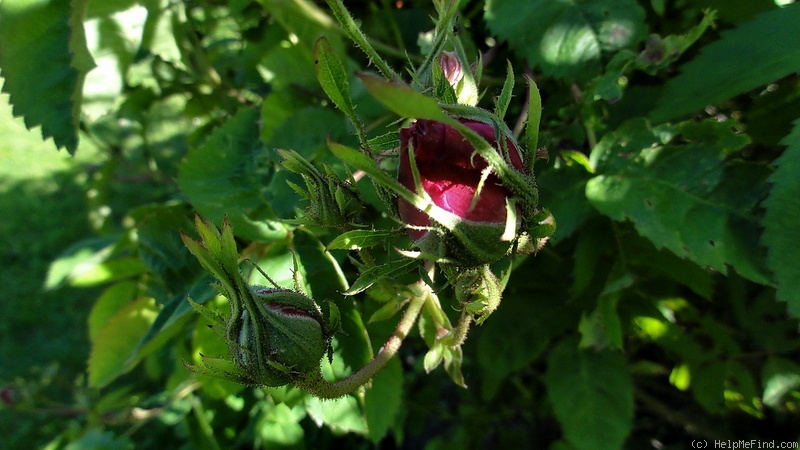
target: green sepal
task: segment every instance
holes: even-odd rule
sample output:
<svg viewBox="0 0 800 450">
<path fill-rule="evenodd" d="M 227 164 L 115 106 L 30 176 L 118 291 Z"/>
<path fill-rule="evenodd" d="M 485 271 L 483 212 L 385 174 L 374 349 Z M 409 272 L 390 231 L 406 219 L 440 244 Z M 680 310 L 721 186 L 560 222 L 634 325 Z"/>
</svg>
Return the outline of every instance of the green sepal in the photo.
<svg viewBox="0 0 800 450">
<path fill-rule="evenodd" d="M 556 231 L 556 222 L 554 217 L 550 211 L 546 209 L 541 209 L 529 220 L 527 229 L 520 236 L 517 243 L 516 254 L 530 254 L 538 252 L 546 244 L 549 239 Z"/>
<path fill-rule="evenodd" d="M 192 365 L 184 361 L 183 363 L 185 367 L 193 372 L 204 375 L 231 381 L 248 386 L 261 384 L 247 372 L 243 370 L 230 360 L 221 358 L 212 358 L 200 353 L 201 361 L 199 365 Z"/>
<path fill-rule="evenodd" d="M 507 75 L 502 88 L 500 96 L 495 100 L 495 115 L 502 121 L 505 116 L 507 110 L 511 100 L 514 86 L 514 75 L 513 68 L 509 60 L 507 63 Z"/>
<path fill-rule="evenodd" d="M 306 212 L 312 224 L 324 227 L 349 228 L 356 226 L 358 216 L 363 208 L 363 204 L 357 191 L 338 177 L 330 167 L 324 166 L 324 173 L 319 170 L 312 164 L 298 153 L 292 150 L 276 149 L 283 159 L 282 164 L 285 168 L 302 176 L 306 186 L 306 191 L 292 182 L 289 186 L 310 203 Z"/>
<path fill-rule="evenodd" d="M 450 281 L 454 287 L 456 297 L 464 310 L 475 318 L 475 323 L 480 325 L 494 312 L 499 305 L 502 297 L 503 287 L 499 279 L 492 272 L 488 264 L 476 267 L 461 268 Z"/>
<path fill-rule="evenodd" d="M 542 112 L 542 99 L 536 82 L 532 78 L 525 76 L 528 82 L 529 96 L 528 100 L 529 106 L 525 129 L 525 139 L 528 154 L 526 156 L 527 168 L 532 174 L 539 138 L 539 129 Z"/>
</svg>

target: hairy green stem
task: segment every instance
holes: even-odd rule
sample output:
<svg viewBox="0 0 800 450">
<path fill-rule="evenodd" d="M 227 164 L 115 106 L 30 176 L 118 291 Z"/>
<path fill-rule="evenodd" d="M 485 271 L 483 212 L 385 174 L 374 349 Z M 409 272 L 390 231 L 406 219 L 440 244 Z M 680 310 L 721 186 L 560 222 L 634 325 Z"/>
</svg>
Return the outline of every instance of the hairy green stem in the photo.
<svg viewBox="0 0 800 450">
<path fill-rule="evenodd" d="M 324 379 L 320 371 L 316 371 L 294 382 L 298 387 L 319 398 L 330 399 L 338 398 L 353 392 L 370 381 L 397 353 L 403 341 L 417 320 L 423 306 L 432 294 L 429 287 L 423 282 L 419 282 L 413 286 L 412 290 L 417 293 L 410 301 L 394 332 L 384 344 L 372 360 L 358 371 L 343 379 L 332 382 Z"/>
<path fill-rule="evenodd" d="M 431 67 L 443 49 L 448 37 L 452 35 L 452 22 L 457 10 L 457 5 L 454 3 L 447 6 L 440 11 L 440 15 L 436 25 L 434 41 L 431 49 L 426 56 L 422 64 L 417 68 L 416 73 L 415 80 L 426 80 Z"/>
<path fill-rule="evenodd" d="M 326 0 L 334 16 L 339 23 L 345 33 L 368 57 L 385 78 L 392 80 L 402 79 L 377 52 L 369 42 L 366 36 L 361 30 L 341 0 Z"/>
<path fill-rule="evenodd" d="M 456 326 L 453 330 L 453 342 L 452 346 L 455 347 L 461 346 L 466 340 L 468 332 L 472 322 L 472 315 L 466 312 L 467 311 L 462 311 Z"/>
</svg>

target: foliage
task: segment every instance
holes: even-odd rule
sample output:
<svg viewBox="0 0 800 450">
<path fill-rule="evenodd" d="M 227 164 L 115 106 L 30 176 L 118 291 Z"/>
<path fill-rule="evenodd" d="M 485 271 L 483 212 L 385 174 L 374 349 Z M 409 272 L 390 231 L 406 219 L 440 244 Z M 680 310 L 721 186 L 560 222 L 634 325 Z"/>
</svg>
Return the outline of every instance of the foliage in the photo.
<svg viewBox="0 0 800 450">
<path fill-rule="evenodd" d="M 14 113 L 70 154 L 92 141 L 101 151 L 83 182 L 90 195 L 82 209 L 94 235 L 71 245 L 51 264 L 46 288 L 83 287 L 96 298 L 83 331 L 91 345 L 86 382 L 72 385 L 74 406 L 62 429 L 47 437 L 52 448 L 160 447 L 235 448 L 289 447 L 510 448 L 686 448 L 696 439 L 798 440 L 800 417 L 799 262 L 793 246 L 799 239 L 800 65 L 795 27 L 800 11 L 797 3 L 632 0 L 575 1 L 347 2 L 231 0 L 0 1 L 0 75 Z M 295 387 L 247 388 L 185 368 L 229 353 L 224 337 L 210 329 L 213 316 L 196 315 L 186 297 L 224 316 L 228 308 L 182 241 L 180 231 L 195 239 L 195 211 L 219 225 L 228 217 L 247 282 L 297 287 L 321 304 L 336 305 L 342 324 L 320 369 L 326 379 L 347 379 L 379 355 L 419 295 L 408 291 L 421 276 L 421 261 L 408 258 L 413 247 L 394 211 L 396 194 L 419 205 L 425 199 L 396 182 L 399 119 L 423 118 L 461 125 L 450 116 L 501 120 L 496 130 L 529 145 L 526 160 L 535 170 L 539 193 L 476 135 L 461 132 L 532 214 L 537 203 L 551 212 L 559 224 L 551 241 L 535 254 L 506 258 L 491 267 L 505 286 L 502 302 L 462 346 L 444 343 L 438 333 L 458 327 L 460 301 L 442 279 L 430 280 L 442 308 L 425 307 L 397 353 L 365 388 L 325 402 Z M 48 403 L 48 375 L 27 379 L 3 380 L 3 407 L 24 421 Z M 435 62 L 443 50 L 470 66 L 462 82 L 452 87 Z M 308 207 L 311 200 L 339 207 L 332 216 Z M 440 213 L 443 227 L 463 232 Z M 348 210 L 361 204 L 358 222 Z M 464 107 L 474 100 L 482 110 Z"/>
</svg>

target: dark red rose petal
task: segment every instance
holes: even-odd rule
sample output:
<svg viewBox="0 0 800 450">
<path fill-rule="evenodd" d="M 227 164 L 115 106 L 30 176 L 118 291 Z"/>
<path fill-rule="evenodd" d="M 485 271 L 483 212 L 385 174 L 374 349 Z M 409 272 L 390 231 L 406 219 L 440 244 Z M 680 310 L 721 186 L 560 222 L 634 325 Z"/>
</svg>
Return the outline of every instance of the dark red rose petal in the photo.
<svg viewBox="0 0 800 450">
<path fill-rule="evenodd" d="M 401 145 L 401 157 L 398 179 L 405 186 L 414 191 L 413 176 L 411 172 L 408 151 L 412 147 L 423 188 L 436 205 L 468 221 L 504 224 L 506 219 L 505 200 L 510 194 L 500 183 L 499 178 L 493 174 L 486 179 L 475 207 L 470 209 L 483 170 L 489 164 L 474 151 L 474 147 L 453 128 L 440 122 L 420 120 L 400 131 Z M 417 209 L 401 198 L 398 204 L 400 217 L 408 224 L 423 227 L 430 225 L 430 219 L 425 213 Z M 497 147 L 493 126 L 477 121 L 461 120 L 466 126 Z M 519 170 L 523 170 L 521 154 L 510 138 L 506 143 L 512 165 Z M 426 234 L 425 230 L 408 230 L 412 239 L 419 240 Z"/>
</svg>

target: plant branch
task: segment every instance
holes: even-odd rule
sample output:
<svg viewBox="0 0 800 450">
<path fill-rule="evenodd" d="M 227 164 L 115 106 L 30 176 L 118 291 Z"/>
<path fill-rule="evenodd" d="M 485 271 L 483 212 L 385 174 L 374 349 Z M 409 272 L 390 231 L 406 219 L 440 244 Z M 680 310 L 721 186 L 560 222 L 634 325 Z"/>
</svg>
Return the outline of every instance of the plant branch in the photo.
<svg viewBox="0 0 800 450">
<path fill-rule="evenodd" d="M 341 380 L 333 382 L 324 379 L 320 371 L 313 372 L 307 376 L 296 381 L 295 384 L 300 388 L 319 398 L 331 399 L 341 397 L 353 392 L 370 381 L 397 353 L 403 341 L 417 320 L 423 306 L 432 294 L 429 287 L 421 281 L 413 285 L 411 290 L 417 294 L 410 301 L 394 332 L 383 345 L 371 361 L 358 371 Z"/>
</svg>

